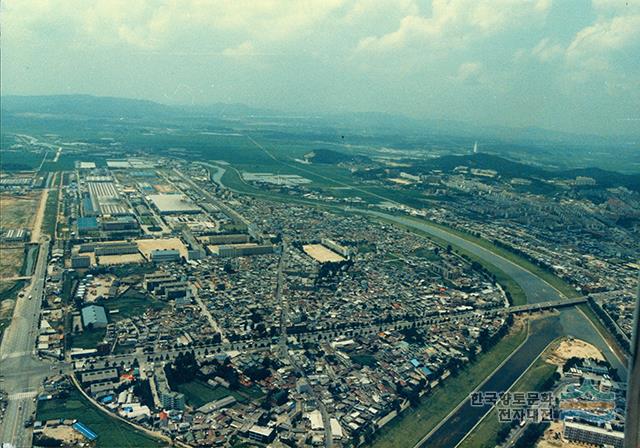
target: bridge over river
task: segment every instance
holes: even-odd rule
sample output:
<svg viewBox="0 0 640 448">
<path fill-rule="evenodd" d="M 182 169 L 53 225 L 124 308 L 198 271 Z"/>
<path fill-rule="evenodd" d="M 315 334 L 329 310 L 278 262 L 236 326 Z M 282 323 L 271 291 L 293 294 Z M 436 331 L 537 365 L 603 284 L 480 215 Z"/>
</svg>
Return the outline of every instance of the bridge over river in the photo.
<svg viewBox="0 0 640 448">
<path fill-rule="evenodd" d="M 560 311 L 559 315 L 532 323 L 529 337 L 504 364 L 493 373 L 478 390 L 483 391 L 503 391 L 508 389 L 539 355 L 550 342 L 561 336 L 570 336 L 584 340 L 600 349 L 613 368 L 617 369 L 621 378 L 626 378 L 626 360 L 620 359 L 585 315 L 575 306 L 564 306 L 586 302 L 585 298 L 573 299 L 569 300 L 559 291 L 539 277 L 509 260 L 473 242 L 448 232 L 427 222 L 374 211 L 362 210 L 364 214 L 400 224 L 438 238 L 467 251 L 502 270 L 521 286 L 526 295 L 528 304 L 519 309 L 523 312 L 551 304 Z M 420 447 L 454 447 L 460 443 L 480 418 L 490 411 L 490 407 L 471 407 L 467 399 L 459 408 L 416 445 Z"/>
</svg>

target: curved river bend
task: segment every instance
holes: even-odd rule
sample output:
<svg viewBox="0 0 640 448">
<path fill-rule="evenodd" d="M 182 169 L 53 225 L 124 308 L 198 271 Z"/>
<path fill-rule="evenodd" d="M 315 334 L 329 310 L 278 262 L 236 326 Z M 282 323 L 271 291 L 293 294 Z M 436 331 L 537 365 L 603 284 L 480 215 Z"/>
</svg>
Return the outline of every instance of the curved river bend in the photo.
<svg viewBox="0 0 640 448">
<path fill-rule="evenodd" d="M 613 367 L 617 369 L 622 378 L 626 378 L 626 367 L 613 351 L 584 314 L 575 307 L 562 309 L 558 315 L 532 322 L 529 337 L 505 364 L 491 375 L 479 391 L 506 391 L 540 354 L 551 341 L 562 336 L 572 336 L 583 340 L 599 348 Z M 421 231 L 457 246 L 492 264 L 514 279 L 524 290 L 529 304 L 553 300 L 560 300 L 565 297 L 557 290 L 540 278 L 516 264 L 472 242 L 446 231 L 427 222 L 420 222 L 404 217 L 373 211 L 357 210 L 368 215 L 376 216 Z M 432 432 L 428 438 L 422 440 L 417 446 L 424 447 L 455 447 L 484 415 L 489 411 L 490 407 L 471 407 L 468 398 L 461 407 L 444 421 L 439 428 Z"/>
</svg>

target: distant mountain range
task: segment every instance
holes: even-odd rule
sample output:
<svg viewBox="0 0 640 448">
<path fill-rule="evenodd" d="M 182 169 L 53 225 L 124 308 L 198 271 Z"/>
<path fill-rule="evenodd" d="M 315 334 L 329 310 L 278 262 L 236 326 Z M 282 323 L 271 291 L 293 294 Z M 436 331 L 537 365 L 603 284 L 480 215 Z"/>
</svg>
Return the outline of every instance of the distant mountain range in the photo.
<svg viewBox="0 0 640 448">
<path fill-rule="evenodd" d="M 219 103 L 208 105 L 168 105 L 146 100 L 73 94 L 67 95 L 27 96 L 7 95 L 1 96 L 1 111 L 3 115 L 9 114 L 20 115 L 55 115 L 71 118 L 102 119 L 175 119 L 192 117 L 239 118 L 259 117 L 277 120 L 294 120 L 320 123 L 339 128 L 354 128 L 379 132 L 385 130 L 401 133 L 406 131 L 428 134 L 453 135 L 464 137 L 483 137 L 504 139 L 526 143 L 539 143 L 544 140 L 554 142 L 569 142 L 573 144 L 590 146 L 610 144 L 614 141 L 627 142 L 627 139 L 613 139 L 590 135 L 586 136 L 548 130 L 533 127 L 521 128 L 513 128 L 494 126 L 480 126 L 469 123 L 452 120 L 417 119 L 397 114 L 370 112 L 325 113 L 319 114 L 311 112 L 307 115 L 289 114 L 273 110 L 253 107 L 242 104 L 229 104 Z"/>
<path fill-rule="evenodd" d="M 178 106 L 168 105 L 146 100 L 112 97 L 100 97 L 89 95 L 68 95 L 24 96 L 8 95 L 1 98 L 1 109 L 3 114 L 35 114 L 58 115 L 73 117 L 119 119 L 123 118 L 134 119 L 165 119 L 185 116 L 244 117 L 259 115 L 275 115 L 275 112 L 264 109 L 253 108 L 242 104 L 229 104 L 219 103 L 202 106 Z"/>
</svg>

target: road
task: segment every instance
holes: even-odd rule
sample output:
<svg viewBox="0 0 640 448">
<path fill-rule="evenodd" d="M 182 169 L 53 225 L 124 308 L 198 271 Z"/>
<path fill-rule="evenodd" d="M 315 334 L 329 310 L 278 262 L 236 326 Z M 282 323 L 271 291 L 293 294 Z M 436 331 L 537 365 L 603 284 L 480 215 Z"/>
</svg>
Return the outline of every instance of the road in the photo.
<svg viewBox="0 0 640 448">
<path fill-rule="evenodd" d="M 277 270 L 277 281 L 275 293 L 275 302 L 280 304 L 281 308 L 280 325 L 280 335 L 279 344 L 282 355 L 288 360 L 290 364 L 307 384 L 311 391 L 309 395 L 314 399 L 322 416 L 324 431 L 324 440 L 326 448 L 331 448 L 333 443 L 330 421 L 330 417 L 327 411 L 326 407 L 317 393 L 309 383 L 307 376 L 303 369 L 299 368 L 289 353 L 287 339 L 288 312 L 289 310 L 288 301 L 283 293 L 284 281 L 284 269 L 286 265 L 286 243 L 283 241 L 281 248 L 281 252 Z"/>
<path fill-rule="evenodd" d="M 33 226 L 33 230 L 31 236 L 31 243 L 37 243 L 40 239 L 42 225 L 44 218 L 49 191 L 50 191 L 48 184 L 47 187 L 43 189 L 40 199 Z M 50 180 L 50 176 L 47 181 L 47 185 Z"/>
<path fill-rule="evenodd" d="M 530 335 L 508 361 L 490 375 L 486 381 L 478 390 L 482 392 L 505 391 L 509 389 L 527 369 L 537 357 L 553 340 L 562 335 L 559 315 L 531 321 Z M 425 447 L 453 447 L 460 443 L 482 417 L 491 410 L 492 406 L 472 407 L 467 399 L 462 406 L 445 420 L 443 424 L 422 439 L 416 446 Z"/>
<path fill-rule="evenodd" d="M 227 216 L 248 226 L 252 223 L 249 220 L 214 196 L 197 184 L 191 179 L 183 174 L 180 170 L 174 169 L 174 173 L 202 194 L 206 198 L 222 210 Z M 200 164 L 218 169 L 218 167 L 214 165 L 210 165 L 205 163 Z"/>
<path fill-rule="evenodd" d="M 419 221 L 406 217 L 393 215 L 386 213 L 350 207 L 348 211 L 385 219 L 426 233 L 457 246 L 477 256 L 499 268 L 520 285 L 524 291 L 529 304 L 567 299 L 562 293 L 536 275 L 505 258 L 479 245 L 431 224 L 427 221 Z M 580 338 L 594 345 L 601 350 L 606 358 L 623 378 L 626 374 L 626 361 L 619 358 L 603 337 L 584 314 L 578 308 L 572 308 L 561 311 L 561 321 L 565 334 Z M 254 142 L 259 147 L 264 150 L 261 146 Z"/>
<path fill-rule="evenodd" d="M 57 366 L 39 360 L 34 356 L 36 339 L 38 334 L 39 318 L 47 269 L 49 249 L 49 239 L 44 239 L 41 244 L 34 274 L 31 283 L 24 297 L 17 300 L 11 325 L 6 329 L 0 348 L 0 370 L 3 376 L 2 388 L 8 393 L 9 400 L 6 414 L 0 428 L 0 435 L 2 443 L 10 443 L 17 448 L 31 447 L 32 431 L 24 428 L 24 422 L 36 411 L 36 404 L 34 400 L 44 377 L 50 375 Z"/>
<path fill-rule="evenodd" d="M 619 359 L 607 342 L 582 312 L 575 307 L 562 309 L 553 330 L 544 330 L 546 334 L 538 335 L 538 331 L 533 329 L 530 338 L 543 341 L 532 346 L 529 342 L 518 349 L 512 358 L 494 375 L 490 378 L 481 390 L 490 391 L 505 391 L 511 384 L 505 378 L 516 378 L 523 373 L 546 345 L 542 342 L 550 337 L 571 336 L 584 340 L 600 349 L 613 367 L 617 369 L 623 379 L 626 375 L 625 361 Z M 379 217 L 426 233 L 455 245 L 492 264 L 514 279 L 522 288 L 526 294 L 528 303 L 537 303 L 566 299 L 560 292 L 539 277 L 507 259 L 481 246 L 424 221 L 417 221 L 406 217 L 390 215 L 385 213 L 370 211 L 365 211 L 366 214 Z M 456 446 L 490 408 L 474 408 L 484 410 L 480 413 L 471 411 L 470 400 L 466 400 L 462 407 L 445 421 L 441 425 L 436 431 L 422 439 L 416 446 L 427 447 L 441 447 Z"/>
<path fill-rule="evenodd" d="M 194 288 L 193 293 L 195 300 L 199 307 L 202 313 L 207 319 L 211 328 L 215 333 L 220 333 L 222 342 L 228 342 L 228 340 L 223 333 L 222 329 L 212 315 L 210 311 L 205 304 L 199 294 L 198 288 Z"/>
<path fill-rule="evenodd" d="M 426 221 L 418 221 L 404 217 L 370 210 L 349 208 L 349 211 L 384 219 L 431 235 L 459 247 L 492 264 L 510 276 L 524 291 L 529 304 L 567 299 L 562 293 L 539 277 L 511 261 L 479 245 L 433 225 Z M 558 328 L 548 335 L 561 336 L 571 336 L 584 340 L 600 349 L 605 357 L 623 378 L 627 375 L 626 362 L 617 355 L 590 320 L 576 307 L 562 309 L 558 321 Z M 459 409 L 447 418 L 436 431 L 445 436 L 437 440 L 427 435 L 415 446 L 454 446 L 464 439 L 475 423 L 484 414 L 474 416 L 469 413 L 461 415 L 456 412 L 467 412 L 466 408 L 470 407 L 467 399 Z M 523 344 L 503 366 L 503 373 L 513 369 L 519 378 L 545 347 L 541 343 L 536 345 L 539 349 L 538 353 L 529 345 Z M 491 377 L 487 381 L 487 385 L 494 387 Z M 504 390 L 511 386 L 507 380 L 504 384 Z M 450 438 L 449 433 L 457 433 L 458 437 Z M 273 157 L 266 149 L 254 142 L 259 147 Z"/>
</svg>

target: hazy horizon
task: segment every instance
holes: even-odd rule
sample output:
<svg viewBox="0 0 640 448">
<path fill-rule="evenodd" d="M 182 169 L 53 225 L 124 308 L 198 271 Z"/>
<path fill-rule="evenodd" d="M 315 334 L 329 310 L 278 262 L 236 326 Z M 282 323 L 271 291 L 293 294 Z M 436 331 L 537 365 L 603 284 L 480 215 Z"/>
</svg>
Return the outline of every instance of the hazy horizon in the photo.
<svg viewBox="0 0 640 448">
<path fill-rule="evenodd" d="M 535 127 L 580 134 L 639 135 L 640 116 L 640 2 L 603 0 L 585 1 L 413 1 L 335 0 L 300 2 L 139 1 L 128 2 L 112 1 L 6 1 L 2 3 L 2 95 L 86 94 L 150 100 L 170 105 L 189 104 L 238 103 L 290 113 L 379 112 L 405 115 L 417 119 L 442 119 L 473 123 L 480 126 Z"/>
</svg>

